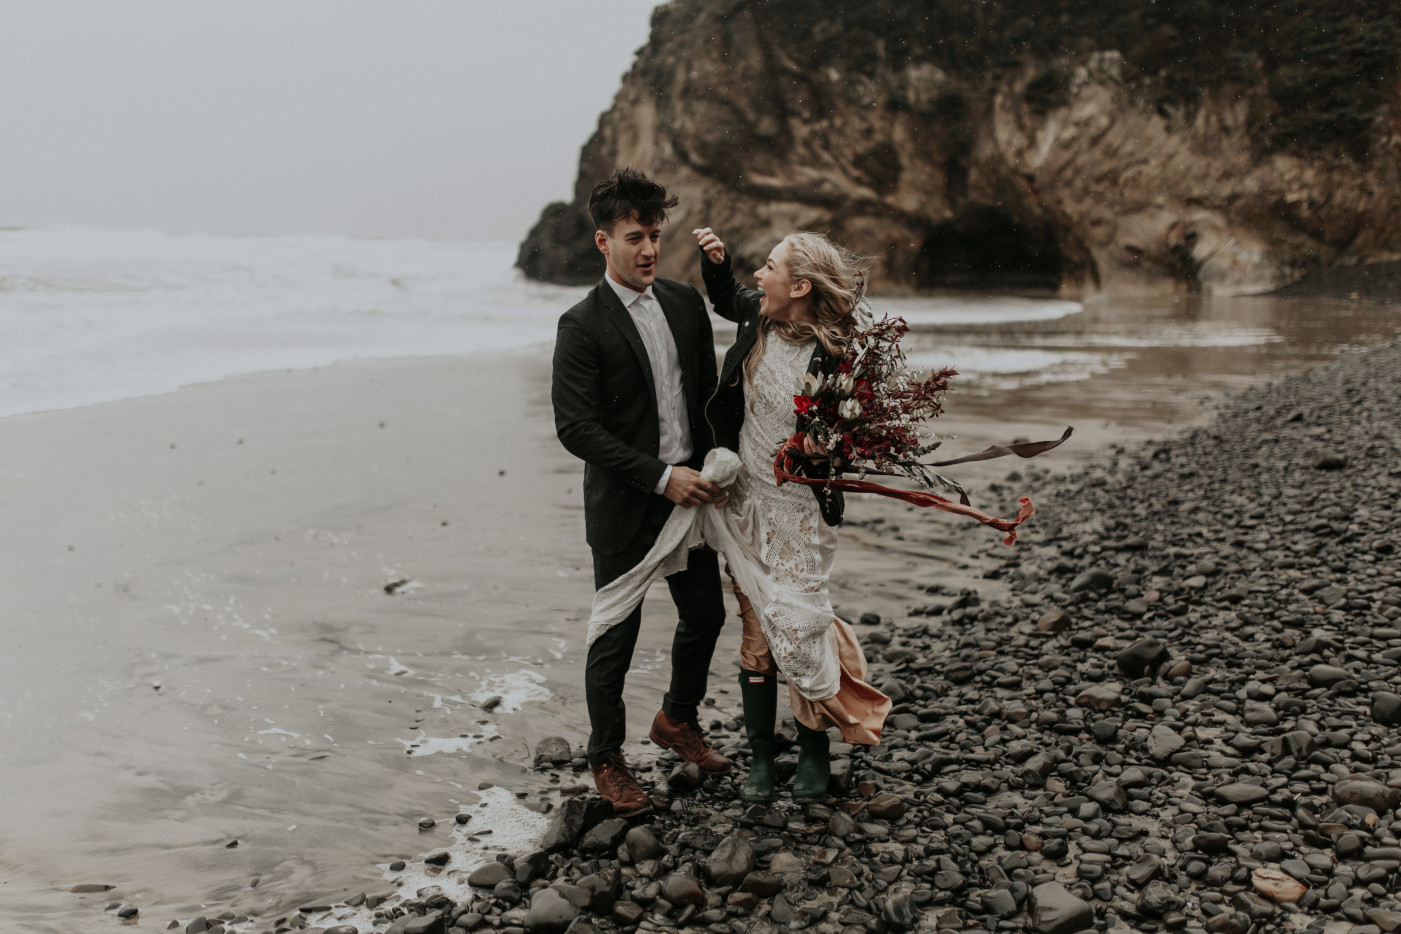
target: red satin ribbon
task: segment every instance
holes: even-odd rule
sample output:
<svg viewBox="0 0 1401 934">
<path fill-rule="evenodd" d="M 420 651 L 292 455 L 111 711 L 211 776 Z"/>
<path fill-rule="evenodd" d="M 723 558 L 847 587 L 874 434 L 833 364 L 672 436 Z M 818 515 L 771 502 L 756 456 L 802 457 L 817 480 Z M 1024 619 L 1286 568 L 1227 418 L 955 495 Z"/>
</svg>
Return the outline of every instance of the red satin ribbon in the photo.
<svg viewBox="0 0 1401 934">
<path fill-rule="evenodd" d="M 927 491 L 909 491 L 896 489 L 867 481 L 842 478 L 809 478 L 791 472 L 787 468 L 791 454 L 801 454 L 803 434 L 795 435 L 783 444 L 776 455 L 774 469 L 778 485 L 788 482 L 845 491 L 871 493 L 897 499 L 920 507 L 932 507 L 948 512 L 968 517 L 1006 533 L 1002 543 L 1012 545 L 1017 539 L 1015 528 L 1036 512 L 1033 505 L 1027 497 L 1019 498 L 1021 506 L 1016 518 L 1011 520 L 994 517 L 968 505 L 961 504 Z"/>
</svg>

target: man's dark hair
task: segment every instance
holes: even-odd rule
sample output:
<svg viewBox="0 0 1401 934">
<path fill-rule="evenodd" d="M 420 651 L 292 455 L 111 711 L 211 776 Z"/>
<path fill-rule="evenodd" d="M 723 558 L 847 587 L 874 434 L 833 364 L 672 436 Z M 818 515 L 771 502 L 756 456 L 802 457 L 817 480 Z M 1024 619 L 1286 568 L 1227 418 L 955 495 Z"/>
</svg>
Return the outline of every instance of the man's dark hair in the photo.
<svg viewBox="0 0 1401 934">
<path fill-rule="evenodd" d="M 611 233 L 616 222 L 634 215 L 638 222 L 645 225 L 659 224 L 666 220 L 670 209 L 680 202 L 675 194 L 669 197 L 664 187 L 631 168 L 614 170 L 612 175 L 595 186 L 589 200 L 589 212 L 596 228 Z"/>
</svg>

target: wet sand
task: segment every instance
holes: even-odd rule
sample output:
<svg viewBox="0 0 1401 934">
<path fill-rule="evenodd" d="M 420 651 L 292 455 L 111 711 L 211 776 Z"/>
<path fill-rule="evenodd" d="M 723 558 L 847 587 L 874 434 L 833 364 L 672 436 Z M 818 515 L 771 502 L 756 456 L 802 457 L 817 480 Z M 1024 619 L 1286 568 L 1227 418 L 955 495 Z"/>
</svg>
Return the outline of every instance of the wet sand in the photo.
<svg viewBox="0 0 1401 934">
<path fill-rule="evenodd" d="M 106 883 L 150 918 L 187 918 L 209 903 L 260 914 L 304 897 L 380 878 L 375 864 L 434 845 L 417 827 L 423 816 L 447 821 L 473 801 L 479 782 L 510 784 L 522 774 L 539 735 L 582 731 L 571 625 L 589 588 L 576 474 L 553 438 L 547 408 L 547 361 L 537 353 L 484 366 L 458 360 L 416 360 L 231 379 L 162 396 L 2 421 L 0 489 L 6 520 L 0 547 L 8 603 L 0 766 L 8 807 L 0 842 L 6 917 L 37 929 L 76 930 L 112 922 L 65 890 L 76 883 Z M 510 717 L 522 701 L 546 699 L 530 716 Z M 478 706 L 494 694 L 507 699 L 492 715 Z M 391 596 L 386 584 L 411 581 Z"/>
<path fill-rule="evenodd" d="M 99 930 L 114 923 L 101 909 L 111 901 L 138 905 L 147 924 L 229 909 L 267 919 L 347 892 L 389 889 L 381 865 L 451 843 L 454 814 L 478 809 L 468 828 L 495 826 L 482 846 L 521 847 L 532 830 L 526 815 L 480 786 L 502 786 L 528 805 L 543 799 L 542 778 L 529 769 L 535 742 L 552 734 L 583 743 L 582 636 L 592 573 L 583 539 L 580 467 L 555 442 L 548 405 L 548 349 L 487 361 L 446 358 L 361 363 L 224 380 L 156 397 L 0 420 L 0 558 L 8 601 L 0 769 L 9 815 L 0 830 L 0 915 L 33 931 Z M 1209 416 L 1211 394 L 1328 356 L 1337 345 L 1296 338 L 1293 349 L 1165 348 L 1138 353 L 1131 365 L 1078 382 L 951 394 L 941 429 L 958 437 L 951 454 L 1018 437 L 1051 437 L 1073 423 L 1076 441 L 1030 465 L 1003 461 L 958 470 L 981 507 L 1008 513 L 1017 495 L 1037 495 L 1037 477 L 1098 458 L 1109 444 L 1165 435 Z M 906 582 L 971 582 L 983 573 L 986 530 L 886 502 L 853 503 L 832 587 L 839 612 L 905 614 Z M 669 602 L 650 600 L 629 691 L 631 734 L 641 738 L 666 681 Z M 712 673 L 717 714 L 733 715 L 737 627 L 729 627 Z M 68 889 L 87 882 L 117 886 L 106 894 L 74 895 Z"/>
</svg>

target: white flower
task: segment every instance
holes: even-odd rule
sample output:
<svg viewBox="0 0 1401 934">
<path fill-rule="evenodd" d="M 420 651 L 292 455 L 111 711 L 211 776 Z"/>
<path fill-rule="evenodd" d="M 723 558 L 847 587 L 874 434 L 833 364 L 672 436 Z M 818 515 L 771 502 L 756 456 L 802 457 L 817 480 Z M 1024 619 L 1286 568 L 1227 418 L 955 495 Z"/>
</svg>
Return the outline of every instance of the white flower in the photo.
<svg viewBox="0 0 1401 934">
<path fill-rule="evenodd" d="M 801 386 L 801 390 L 803 394 L 811 398 L 816 398 L 822 387 L 822 377 L 820 374 L 808 373 L 803 378 Z"/>
<path fill-rule="evenodd" d="M 849 398 L 838 404 L 838 414 L 842 419 L 852 420 L 858 417 L 861 413 L 862 409 L 859 401 L 853 398 Z"/>
<path fill-rule="evenodd" d="M 842 398 L 847 398 L 851 396 L 854 390 L 855 380 L 851 375 L 844 375 L 838 378 L 836 385 L 838 392 Z"/>
</svg>

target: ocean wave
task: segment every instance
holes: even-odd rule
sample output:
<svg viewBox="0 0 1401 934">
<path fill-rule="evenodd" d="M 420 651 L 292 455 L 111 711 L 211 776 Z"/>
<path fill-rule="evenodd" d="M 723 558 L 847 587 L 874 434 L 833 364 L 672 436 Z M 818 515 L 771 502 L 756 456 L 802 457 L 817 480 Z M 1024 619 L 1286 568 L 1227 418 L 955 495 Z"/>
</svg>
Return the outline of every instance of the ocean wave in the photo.
<svg viewBox="0 0 1401 934">
<path fill-rule="evenodd" d="M 311 368 L 345 360 L 481 353 L 529 346 L 552 340 L 558 315 L 584 291 L 526 281 L 514 267 L 513 244 L 361 239 L 327 235 L 256 237 L 169 234 L 145 230 L 116 231 L 59 227 L 0 232 L 0 275 L 6 339 L 0 347 L 0 372 L 6 373 L 0 415 L 66 408 L 170 391 L 184 385 L 266 370 Z"/>
<path fill-rule="evenodd" d="M 1014 296 L 993 295 L 989 296 L 947 296 L 874 298 L 871 303 L 874 314 L 903 318 L 912 328 L 1009 324 L 1056 320 L 1084 312 L 1084 306 L 1074 301 L 1050 299 L 1033 299 Z"/>
<path fill-rule="evenodd" d="M 995 380 L 998 386 L 1021 385 L 1029 381 L 1055 382 L 1085 378 L 1124 367 L 1133 354 L 1017 348 L 965 346 L 948 346 L 940 351 L 918 351 L 907 355 L 907 362 L 917 368 L 938 369 L 945 366 L 955 368 L 963 379 L 976 381 Z M 1005 377 L 1021 377 L 1010 383 Z"/>
</svg>

